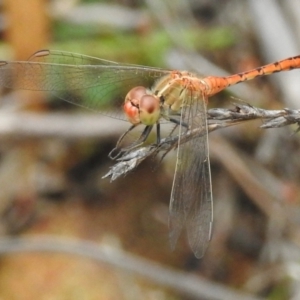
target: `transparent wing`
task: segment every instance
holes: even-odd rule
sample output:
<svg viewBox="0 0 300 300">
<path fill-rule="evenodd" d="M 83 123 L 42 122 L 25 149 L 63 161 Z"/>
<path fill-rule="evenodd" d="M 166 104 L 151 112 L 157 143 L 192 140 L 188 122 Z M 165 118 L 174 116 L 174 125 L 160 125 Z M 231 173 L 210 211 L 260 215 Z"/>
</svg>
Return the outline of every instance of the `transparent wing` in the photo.
<svg viewBox="0 0 300 300">
<path fill-rule="evenodd" d="M 205 100 L 202 96 L 200 92 L 186 90 L 184 105 L 181 117 L 181 123 L 185 123 L 190 125 L 189 130 L 200 129 L 194 138 L 185 143 L 179 145 L 177 152 L 177 161 L 170 201 L 170 218 L 169 222 L 171 247 L 174 248 L 181 232 L 184 227 L 186 227 L 188 236 L 189 243 L 196 257 L 200 258 L 203 256 L 211 237 L 212 219 L 213 221 L 212 198 L 210 168 L 207 131 L 206 108 Z M 180 135 L 187 129 L 181 126 Z"/>
<path fill-rule="evenodd" d="M 36 53 L 27 61 L 14 62 L 0 61 L 0 85 L 7 88 L 22 89 L 44 91 L 50 91 L 58 97 L 66 101 L 98 111 L 105 110 L 114 102 L 120 108 L 128 91 L 135 86 L 142 85 L 150 88 L 156 79 L 168 74 L 169 71 L 154 68 L 135 65 L 118 64 L 114 62 L 73 53 L 56 51 L 43 50 Z"/>
</svg>

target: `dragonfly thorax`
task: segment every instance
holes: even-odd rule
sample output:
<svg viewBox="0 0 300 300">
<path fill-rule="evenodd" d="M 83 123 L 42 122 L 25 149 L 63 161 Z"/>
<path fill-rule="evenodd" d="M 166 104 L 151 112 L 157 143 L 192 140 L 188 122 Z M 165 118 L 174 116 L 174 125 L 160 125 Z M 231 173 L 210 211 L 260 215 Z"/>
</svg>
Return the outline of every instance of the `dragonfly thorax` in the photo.
<svg viewBox="0 0 300 300">
<path fill-rule="evenodd" d="M 156 84 L 153 89 L 158 98 L 162 100 L 161 108 L 168 114 L 178 113 L 184 105 L 188 105 L 192 94 L 199 91 L 199 86 L 201 91 L 206 91 L 207 87 L 204 82 L 197 77 L 193 74 L 186 71 L 178 72 L 180 71 L 173 71 L 168 75 L 160 79 Z"/>
</svg>

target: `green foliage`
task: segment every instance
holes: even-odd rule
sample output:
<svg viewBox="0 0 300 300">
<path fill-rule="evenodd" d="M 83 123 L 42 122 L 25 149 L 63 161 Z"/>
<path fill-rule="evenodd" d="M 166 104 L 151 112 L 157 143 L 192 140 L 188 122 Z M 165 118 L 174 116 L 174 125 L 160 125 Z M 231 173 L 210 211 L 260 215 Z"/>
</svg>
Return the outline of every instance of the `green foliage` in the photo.
<svg viewBox="0 0 300 300">
<path fill-rule="evenodd" d="M 56 23 L 54 32 L 55 48 L 57 49 L 86 54 L 107 59 L 125 63 L 130 63 L 154 66 L 164 67 L 164 56 L 174 45 L 167 33 L 162 30 L 153 29 L 153 30 L 140 33 L 136 32 L 129 32 L 115 31 L 110 28 L 100 28 L 94 25 L 88 25 L 82 26 L 63 23 Z M 233 31 L 229 28 L 217 28 L 205 29 L 198 28 L 192 31 L 183 32 L 178 36 L 179 42 L 182 38 L 183 47 L 185 42 L 194 44 L 199 49 L 203 51 L 215 51 L 224 49 L 232 46 L 235 42 L 235 37 Z"/>
</svg>

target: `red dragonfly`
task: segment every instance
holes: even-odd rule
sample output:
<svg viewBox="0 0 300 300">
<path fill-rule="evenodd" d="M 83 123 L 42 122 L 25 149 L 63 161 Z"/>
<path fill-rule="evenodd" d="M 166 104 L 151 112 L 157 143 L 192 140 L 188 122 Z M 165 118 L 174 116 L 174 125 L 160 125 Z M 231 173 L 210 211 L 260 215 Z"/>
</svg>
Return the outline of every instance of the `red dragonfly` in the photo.
<svg viewBox="0 0 300 300">
<path fill-rule="evenodd" d="M 205 77 L 185 71 L 174 71 L 136 65 L 123 64 L 83 55 L 59 51 L 42 50 L 37 52 L 27 61 L 0 61 L 0 85 L 9 88 L 42 91 L 49 91 L 66 101 L 101 112 L 114 98 L 125 112 L 124 117 L 132 124 L 132 128 L 142 124 L 146 127 L 139 141 L 145 140 L 154 125 L 157 125 L 158 140 L 159 144 L 159 128 L 161 120 L 165 120 L 175 123 L 179 128 L 179 137 L 177 151 L 177 159 L 170 202 L 169 215 L 170 245 L 174 249 L 181 231 L 186 228 L 190 246 L 196 257 L 202 258 L 211 238 L 213 215 L 213 208 L 208 143 L 207 135 L 198 135 L 184 143 L 180 144 L 180 137 L 186 130 L 201 129 L 207 132 L 206 108 L 209 97 L 232 85 L 262 76 L 284 71 L 300 68 L 300 56 L 292 57 L 248 71 L 225 77 L 211 76 Z M 117 116 L 109 114 L 112 118 Z"/>
</svg>

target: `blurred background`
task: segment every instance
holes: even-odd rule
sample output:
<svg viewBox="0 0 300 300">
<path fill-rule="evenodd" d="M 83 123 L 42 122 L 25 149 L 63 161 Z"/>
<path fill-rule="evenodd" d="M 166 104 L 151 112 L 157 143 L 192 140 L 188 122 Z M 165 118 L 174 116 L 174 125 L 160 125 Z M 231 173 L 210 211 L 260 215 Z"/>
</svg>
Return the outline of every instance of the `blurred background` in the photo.
<svg viewBox="0 0 300 300">
<path fill-rule="evenodd" d="M 168 239 L 168 208 L 173 177 L 176 153 L 169 153 L 161 163 L 155 158 L 149 159 L 128 175 L 111 183 L 109 179 L 102 179 L 113 163 L 107 156 L 129 124 L 72 105 L 40 92 L 2 90 L 0 102 L 0 198 L 0 299 L 242 299 L 300 299 L 300 209 L 300 186 L 299 135 L 294 127 L 265 130 L 259 128 L 263 121 L 256 121 L 214 132 L 209 135 L 214 203 L 214 224 L 212 241 L 204 257 L 199 260 L 194 257 L 183 234 L 174 252 L 170 250 Z M 240 72 L 300 53 L 300 4 L 296 1 L 182 0 L 119 0 L 111 1 L 89 0 L 1 0 L 0 5 L 0 60 L 27 60 L 36 50 L 49 49 L 69 51 L 125 63 L 139 64 L 172 69 L 184 69 L 207 75 L 222 75 Z M 300 72 L 296 70 L 257 79 L 229 89 L 211 99 L 209 107 L 230 107 L 240 100 L 265 109 L 299 108 L 300 86 Z"/>
</svg>

